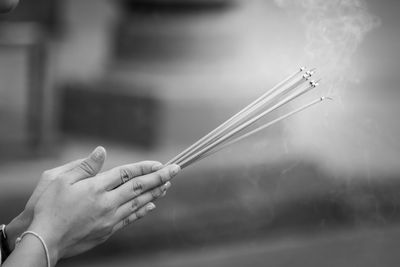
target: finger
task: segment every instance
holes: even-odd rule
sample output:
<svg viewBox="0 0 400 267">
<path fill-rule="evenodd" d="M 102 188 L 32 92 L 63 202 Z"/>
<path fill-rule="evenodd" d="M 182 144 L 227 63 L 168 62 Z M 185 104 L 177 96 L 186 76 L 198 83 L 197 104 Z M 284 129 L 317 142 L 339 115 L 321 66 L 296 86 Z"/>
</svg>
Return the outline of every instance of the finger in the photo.
<svg viewBox="0 0 400 267">
<path fill-rule="evenodd" d="M 76 160 L 75 160 L 71 162 L 65 164 L 61 166 L 54 168 L 50 170 L 49 170 L 53 175 L 57 176 L 65 172 L 70 170 L 78 165 L 83 159 L 84 158 Z"/>
<path fill-rule="evenodd" d="M 126 217 L 115 225 L 113 229 L 113 232 L 115 232 L 127 226 L 135 221 L 136 221 L 142 218 L 146 215 L 151 211 L 155 209 L 157 207 L 154 205 L 155 204 L 151 202 L 146 205 L 140 208 L 135 212 Z"/>
<path fill-rule="evenodd" d="M 166 191 L 170 188 L 171 184 L 172 183 L 168 182 L 163 185 L 155 188 L 125 203 L 116 210 L 115 217 L 116 221 L 118 222 L 129 216 L 131 214 L 147 204 L 148 203 L 157 199 L 161 197 L 165 196 Z"/>
<path fill-rule="evenodd" d="M 95 176 L 101 169 L 104 163 L 106 156 L 106 151 L 102 146 L 97 146 L 88 157 L 82 160 L 75 166 L 71 169 L 61 174 L 68 179 L 73 183 L 75 183 L 83 179 Z"/>
<path fill-rule="evenodd" d="M 100 182 L 106 190 L 111 190 L 132 179 L 133 178 L 151 173 L 158 170 L 164 166 L 160 162 L 154 161 L 143 161 L 141 162 L 135 163 L 117 167 L 103 173 L 98 177 Z"/>
<path fill-rule="evenodd" d="M 149 190 L 164 184 L 170 180 L 180 171 L 180 166 L 173 164 L 175 165 L 169 165 L 158 171 L 145 175 L 134 178 L 110 192 L 112 201 L 113 199 L 117 204 L 121 205 L 126 202 L 132 199 Z"/>
<path fill-rule="evenodd" d="M 85 160 L 85 158 L 80 159 L 76 160 L 75 160 L 58 167 L 49 170 L 54 176 L 58 176 L 64 173 L 65 172 L 69 171 L 74 168 L 78 166 L 81 162 Z M 101 163 L 101 164 L 94 165 L 95 175 L 99 173 L 101 170 L 103 166 L 104 160 Z"/>
</svg>

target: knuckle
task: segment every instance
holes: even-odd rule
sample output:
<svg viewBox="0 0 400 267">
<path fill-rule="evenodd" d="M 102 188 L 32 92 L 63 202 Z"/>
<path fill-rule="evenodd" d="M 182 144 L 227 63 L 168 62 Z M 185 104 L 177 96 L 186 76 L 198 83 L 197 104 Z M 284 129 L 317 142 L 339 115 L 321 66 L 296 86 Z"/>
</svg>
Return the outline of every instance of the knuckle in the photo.
<svg viewBox="0 0 400 267">
<path fill-rule="evenodd" d="M 140 164 L 139 166 L 140 170 L 140 174 L 145 174 L 146 172 L 145 168 L 145 164 Z"/>
<path fill-rule="evenodd" d="M 66 190 L 69 190 L 69 186 L 70 184 L 65 181 L 67 180 L 63 179 L 57 179 L 52 181 L 51 182 L 51 186 L 55 186 L 52 188 L 55 188 L 56 192 L 62 192 Z"/>
<path fill-rule="evenodd" d="M 64 176 L 66 175 L 61 175 L 57 176 L 57 180 L 56 178 L 54 178 L 51 179 L 53 184 L 54 182 L 57 186 L 62 187 L 66 186 L 67 184 L 67 179 L 64 178 L 68 178 Z"/>
<path fill-rule="evenodd" d="M 86 189 L 87 187 L 88 192 L 94 196 L 98 196 L 98 185 L 95 183 L 91 181 L 87 180 L 85 182 Z"/>
<path fill-rule="evenodd" d="M 62 178 L 61 175 L 58 175 L 54 174 L 51 170 L 47 170 L 42 173 L 41 179 L 48 182 L 52 182 L 57 179 Z"/>
<path fill-rule="evenodd" d="M 114 226 L 111 222 L 108 222 L 103 225 L 104 233 L 107 236 L 111 234 L 113 230 Z"/>
<path fill-rule="evenodd" d="M 171 180 L 172 176 L 172 174 L 168 168 L 165 168 L 160 171 L 163 181 L 162 179 L 162 183 L 164 183 L 170 180 Z"/>
<path fill-rule="evenodd" d="M 99 205 L 102 211 L 103 210 L 105 212 L 109 212 L 113 210 L 113 207 L 110 201 L 107 201 L 107 199 L 103 199 L 99 200 Z"/>
<path fill-rule="evenodd" d="M 123 228 L 124 227 L 130 224 L 130 217 L 128 217 L 124 219 L 122 223 Z"/>
<path fill-rule="evenodd" d="M 156 188 L 152 190 L 151 189 L 151 194 L 153 198 L 157 198 L 161 196 L 163 192 L 161 189 L 162 188 Z"/>
<path fill-rule="evenodd" d="M 85 160 L 84 160 L 79 164 L 79 168 L 88 175 L 92 176 L 96 174 L 96 173 L 93 167 Z"/>
<path fill-rule="evenodd" d="M 122 180 L 124 184 L 126 182 L 133 178 L 133 174 L 131 170 L 127 168 L 126 169 L 125 167 L 120 169 L 120 177 Z"/>
<path fill-rule="evenodd" d="M 100 205 L 101 206 L 99 206 L 102 212 L 100 213 L 104 214 L 107 213 L 112 210 L 111 206 L 107 203 L 103 201 Z"/>
<path fill-rule="evenodd" d="M 145 216 L 145 212 L 143 210 L 139 210 L 141 211 L 136 212 L 136 218 L 139 219 L 143 218 Z"/>
<path fill-rule="evenodd" d="M 107 191 L 103 184 L 99 183 L 92 183 L 92 189 L 95 193 L 100 195 L 101 194 L 106 192 Z"/>
<path fill-rule="evenodd" d="M 59 174 L 55 176 L 53 175 L 48 178 L 51 180 L 56 180 L 61 182 L 62 181 L 66 180 L 71 176 L 67 173 L 61 173 L 63 174 Z"/>
<path fill-rule="evenodd" d="M 158 171 L 158 172 L 155 173 L 156 177 L 157 180 L 159 184 L 165 183 L 164 182 L 164 180 L 166 180 L 164 176 L 163 172 Z"/>
<path fill-rule="evenodd" d="M 133 180 L 135 181 L 132 181 L 132 190 L 134 193 L 138 193 L 139 194 L 144 190 L 144 186 L 142 182 L 137 180 Z"/>
<path fill-rule="evenodd" d="M 138 198 L 134 198 L 132 201 L 131 208 L 132 211 L 136 211 L 140 206 L 140 202 Z"/>
<path fill-rule="evenodd" d="M 154 161 L 148 160 L 145 160 L 138 162 L 139 165 L 144 166 L 148 166 L 154 163 Z"/>
<path fill-rule="evenodd" d="M 63 174 L 58 174 L 60 175 L 55 175 L 57 176 L 53 175 L 48 177 L 47 180 L 51 182 L 57 181 L 60 180 L 60 182 L 67 180 L 68 176 L 67 178 L 67 175 Z"/>
</svg>

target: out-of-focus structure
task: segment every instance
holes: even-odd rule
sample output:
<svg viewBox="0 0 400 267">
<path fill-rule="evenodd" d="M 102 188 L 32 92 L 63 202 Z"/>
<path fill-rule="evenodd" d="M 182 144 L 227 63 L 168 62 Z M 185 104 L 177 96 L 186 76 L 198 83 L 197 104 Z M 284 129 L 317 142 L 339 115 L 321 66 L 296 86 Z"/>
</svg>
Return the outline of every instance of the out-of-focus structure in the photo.
<svg viewBox="0 0 400 267">
<path fill-rule="evenodd" d="M 261 93 L 304 64 L 318 69 L 323 77 L 321 88 L 336 100 L 308 111 L 188 168 L 175 181 L 167 197 L 159 202 L 155 213 L 115 236 L 104 245 L 80 257 L 63 262 L 59 266 L 130 266 L 134 263 L 143 266 L 266 266 L 395 266 L 399 259 L 396 249 L 399 244 L 399 189 L 400 127 L 397 121 L 399 93 L 399 26 L 397 1 L 303 1 L 296 3 L 286 1 L 190 0 L 81 0 L 25 1 L 11 14 L 0 17 L 0 207 L 0 222 L 7 222 L 22 209 L 42 171 L 85 155 L 94 145 L 101 144 L 108 149 L 109 157 L 105 168 L 146 159 L 166 161 L 223 121 Z"/>
</svg>

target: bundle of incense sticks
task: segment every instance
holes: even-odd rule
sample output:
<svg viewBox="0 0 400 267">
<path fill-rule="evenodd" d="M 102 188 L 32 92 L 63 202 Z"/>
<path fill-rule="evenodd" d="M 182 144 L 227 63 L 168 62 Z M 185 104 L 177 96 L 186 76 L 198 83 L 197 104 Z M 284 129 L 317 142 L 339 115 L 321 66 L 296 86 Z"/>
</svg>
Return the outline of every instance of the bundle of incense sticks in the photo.
<svg viewBox="0 0 400 267">
<path fill-rule="evenodd" d="M 178 164 L 182 169 L 224 148 L 267 128 L 287 118 L 329 98 L 325 97 L 321 97 L 274 119 L 270 119 L 265 123 L 260 126 L 255 126 L 258 121 L 275 111 L 285 106 L 289 103 L 316 87 L 319 81 L 313 81 L 310 77 L 314 74 L 315 69 L 308 70 L 303 67 L 300 70 L 294 73 L 266 92 L 243 109 L 196 142 L 186 149 L 170 160 L 167 164 Z"/>
</svg>

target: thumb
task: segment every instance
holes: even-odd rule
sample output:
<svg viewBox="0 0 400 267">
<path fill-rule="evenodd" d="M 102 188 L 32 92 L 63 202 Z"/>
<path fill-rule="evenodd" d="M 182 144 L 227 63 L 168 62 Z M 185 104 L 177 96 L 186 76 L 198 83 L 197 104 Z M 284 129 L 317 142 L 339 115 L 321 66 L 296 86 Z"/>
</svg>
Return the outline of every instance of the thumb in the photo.
<svg viewBox="0 0 400 267">
<path fill-rule="evenodd" d="M 76 165 L 71 169 L 64 174 L 66 178 L 72 181 L 73 184 L 83 179 L 95 176 L 101 169 L 103 165 L 106 158 L 106 151 L 104 147 L 98 146 L 93 150 L 89 156 L 82 160 Z"/>
</svg>

